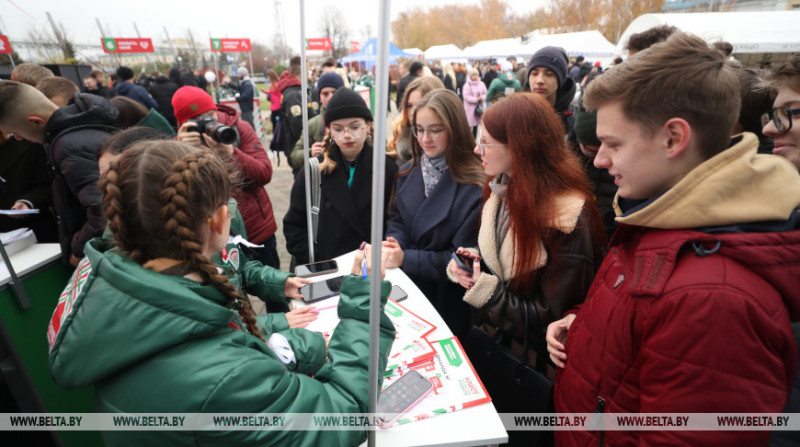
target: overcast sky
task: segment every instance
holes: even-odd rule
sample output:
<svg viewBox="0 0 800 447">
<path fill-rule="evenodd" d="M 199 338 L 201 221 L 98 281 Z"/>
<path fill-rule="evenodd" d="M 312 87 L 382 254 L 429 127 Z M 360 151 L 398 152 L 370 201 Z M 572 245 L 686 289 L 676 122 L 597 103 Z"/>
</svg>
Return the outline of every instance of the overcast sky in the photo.
<svg viewBox="0 0 800 447">
<path fill-rule="evenodd" d="M 97 44 L 100 50 L 100 32 L 96 23 L 98 18 L 109 37 L 136 37 L 134 22 L 143 37 L 151 37 L 155 43 L 165 38 L 164 26 L 172 39 L 185 38 L 190 28 L 196 41 L 208 42 L 209 34 L 213 37 L 248 38 L 272 46 L 275 32 L 275 0 L 232 0 L 136 0 L 121 2 L 117 1 L 55 0 L 0 0 L 0 31 L 13 41 L 26 40 L 29 29 L 39 27 L 53 36 L 45 12 L 50 12 L 56 22 L 64 26 L 71 41 L 77 44 Z M 379 1 L 374 0 L 305 0 L 305 21 L 306 37 L 320 37 L 321 14 L 329 4 L 338 7 L 349 24 L 352 40 L 362 41 L 363 29 L 370 24 L 373 36 L 377 38 Z M 287 43 L 298 52 L 300 47 L 300 0 L 282 0 L 282 12 Z M 451 4 L 477 4 L 479 0 L 394 0 L 391 7 L 390 22 L 399 13 L 417 6 L 435 6 Z M 528 13 L 545 4 L 548 0 L 506 0 L 515 13 Z"/>
</svg>

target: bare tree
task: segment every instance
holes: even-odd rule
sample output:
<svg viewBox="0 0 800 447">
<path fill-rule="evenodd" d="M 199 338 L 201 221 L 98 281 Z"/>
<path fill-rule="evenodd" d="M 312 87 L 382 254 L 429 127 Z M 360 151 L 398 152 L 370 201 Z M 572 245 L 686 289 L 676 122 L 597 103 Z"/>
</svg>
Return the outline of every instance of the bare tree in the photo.
<svg viewBox="0 0 800 447">
<path fill-rule="evenodd" d="M 347 23 L 340 9 L 336 6 L 332 5 L 328 5 L 323 9 L 320 24 L 320 30 L 323 34 L 323 37 L 331 38 L 332 46 L 331 56 L 337 59 L 348 54 L 350 49 L 349 34 Z"/>
<path fill-rule="evenodd" d="M 56 41 L 47 33 L 38 28 L 29 28 L 27 35 L 27 40 L 30 44 L 35 52 L 39 61 L 43 63 L 64 63 L 65 61 L 64 55 L 62 49 Z"/>
</svg>

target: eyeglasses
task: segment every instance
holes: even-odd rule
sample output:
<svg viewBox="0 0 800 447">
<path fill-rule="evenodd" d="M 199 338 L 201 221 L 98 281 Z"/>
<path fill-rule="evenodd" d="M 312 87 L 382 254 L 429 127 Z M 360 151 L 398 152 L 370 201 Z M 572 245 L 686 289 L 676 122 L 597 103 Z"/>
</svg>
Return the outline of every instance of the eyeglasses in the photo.
<svg viewBox="0 0 800 447">
<path fill-rule="evenodd" d="M 350 136 L 354 139 L 358 139 L 363 135 L 363 131 L 366 127 L 364 124 L 359 126 L 339 127 L 330 127 L 330 133 L 332 138 L 336 140 L 340 140 L 345 138 L 345 133 L 349 133 Z"/>
<path fill-rule="evenodd" d="M 778 132 L 788 132 L 792 127 L 792 115 L 800 114 L 800 108 L 796 109 L 790 109 L 784 106 L 785 107 L 776 107 L 761 116 L 762 127 L 767 125 L 771 121 L 773 122 Z"/>
<path fill-rule="evenodd" d="M 427 134 L 428 138 L 433 141 L 436 141 L 446 129 L 444 128 L 437 128 L 435 129 L 429 128 L 426 130 L 419 126 L 415 126 L 411 128 L 413 134 L 417 139 L 421 139 Z"/>
<path fill-rule="evenodd" d="M 484 147 L 500 146 L 504 146 L 504 144 L 496 143 L 492 144 L 484 143 L 479 142 L 482 138 L 482 130 L 481 130 L 476 141 L 476 145 L 478 146 L 480 155 L 483 156 L 485 153 Z"/>
</svg>

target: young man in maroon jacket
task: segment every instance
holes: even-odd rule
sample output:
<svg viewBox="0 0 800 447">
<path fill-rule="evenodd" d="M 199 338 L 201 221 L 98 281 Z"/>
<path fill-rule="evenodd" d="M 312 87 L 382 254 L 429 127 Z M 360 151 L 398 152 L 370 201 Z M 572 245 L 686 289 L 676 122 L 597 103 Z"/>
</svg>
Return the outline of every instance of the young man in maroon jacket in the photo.
<svg viewBox="0 0 800 447">
<path fill-rule="evenodd" d="M 615 203 L 619 227 L 583 305 L 548 327 L 547 340 L 551 358 L 558 368 L 555 390 L 555 410 L 570 413 L 781 413 L 795 378 L 798 354 L 789 321 L 800 318 L 798 279 L 800 275 L 800 176 L 793 165 L 780 157 L 757 154 L 758 139 L 751 133 L 729 136 L 738 117 L 740 100 L 737 77 L 724 56 L 698 37 L 680 32 L 597 78 L 586 91 L 584 106 L 597 110 L 597 135 L 602 144 L 594 162 L 596 167 L 608 169 L 619 189 Z M 555 433 L 558 445 L 705 445 L 767 445 L 770 432 L 663 431 L 560 431 Z"/>
</svg>

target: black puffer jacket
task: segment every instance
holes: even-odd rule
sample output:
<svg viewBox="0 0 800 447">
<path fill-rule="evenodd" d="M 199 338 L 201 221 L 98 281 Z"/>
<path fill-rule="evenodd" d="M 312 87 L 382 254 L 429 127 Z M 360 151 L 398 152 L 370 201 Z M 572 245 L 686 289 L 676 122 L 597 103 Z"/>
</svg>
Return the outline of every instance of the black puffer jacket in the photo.
<svg viewBox="0 0 800 447">
<path fill-rule="evenodd" d="M 101 208 L 101 197 L 97 182 L 99 177 L 97 149 L 110 135 L 115 130 L 112 126 L 118 116 L 118 110 L 107 100 L 94 95 L 75 93 L 73 104 L 57 109 L 50 118 L 45 128 L 45 139 L 49 162 L 54 172 L 53 191 L 53 202 L 59 218 L 59 235 L 63 257 L 66 262 L 71 254 L 81 259 L 84 254 L 83 247 L 87 241 L 94 237 L 103 235 L 104 223 Z"/>
<path fill-rule="evenodd" d="M 172 97 L 179 86 L 168 78 L 164 76 L 158 76 L 153 79 L 153 82 L 149 88 L 149 92 L 158 104 L 157 111 L 169 121 L 172 126 L 177 129 L 177 123 L 171 101 Z"/>
</svg>

